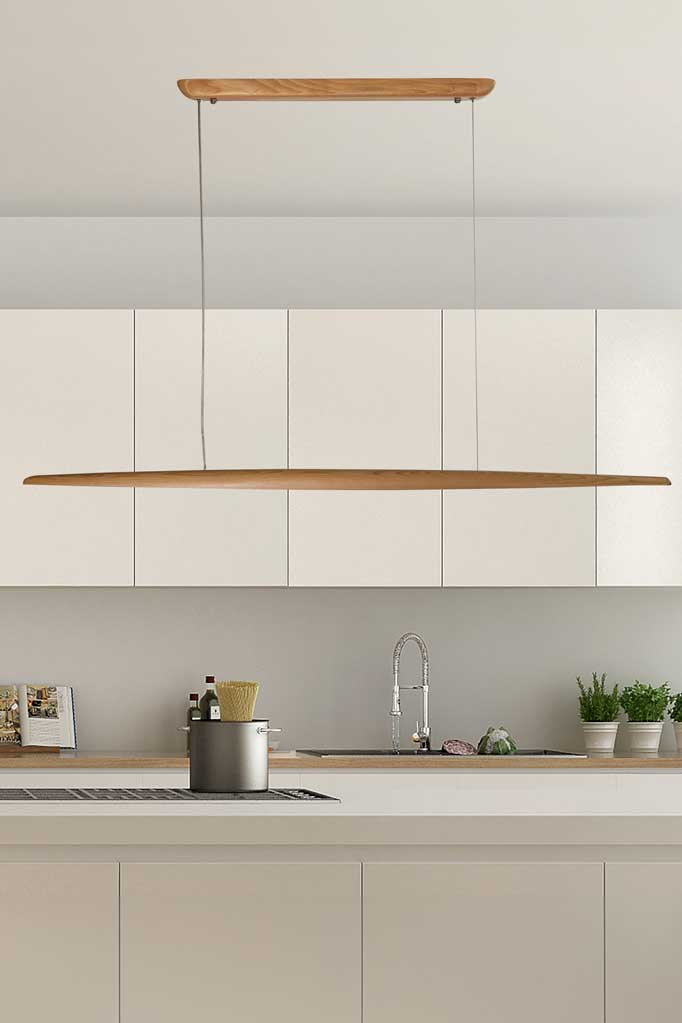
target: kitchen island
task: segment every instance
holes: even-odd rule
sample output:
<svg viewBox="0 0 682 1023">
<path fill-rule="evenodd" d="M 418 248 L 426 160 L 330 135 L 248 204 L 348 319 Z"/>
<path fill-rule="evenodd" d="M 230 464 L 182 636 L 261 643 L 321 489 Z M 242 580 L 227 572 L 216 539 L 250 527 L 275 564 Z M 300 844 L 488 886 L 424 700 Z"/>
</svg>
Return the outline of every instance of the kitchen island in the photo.
<svg viewBox="0 0 682 1023">
<path fill-rule="evenodd" d="M 58 1023 L 179 1023 L 188 1019 L 347 1023 L 407 1023 L 417 1017 L 500 1019 L 517 1023 L 596 1023 L 675 1018 L 679 1000 L 677 950 L 682 939 L 682 809 L 680 765 L 672 759 L 646 768 L 502 767 L 493 770 L 329 768 L 292 764 L 273 769 L 273 785 L 298 784 L 341 797 L 338 803 L 0 802 L 0 875 L 3 892 L 0 955 L 11 982 L 3 1003 L 9 1018 L 23 1014 L 28 996 L 35 1020 L 47 1015 Z M 62 788 L 70 772 L 24 767 L 1 771 L 4 788 L 39 776 Z M 91 785 L 98 768 L 69 768 Z M 165 772 L 165 785 L 180 769 L 155 767 L 146 774 Z"/>
</svg>

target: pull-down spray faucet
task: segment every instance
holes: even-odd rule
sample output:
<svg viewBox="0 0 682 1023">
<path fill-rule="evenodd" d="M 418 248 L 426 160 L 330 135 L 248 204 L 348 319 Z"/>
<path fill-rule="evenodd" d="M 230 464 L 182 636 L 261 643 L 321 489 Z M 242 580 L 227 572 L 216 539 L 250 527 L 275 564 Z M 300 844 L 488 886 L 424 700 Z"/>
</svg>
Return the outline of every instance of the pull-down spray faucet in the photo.
<svg viewBox="0 0 682 1023">
<path fill-rule="evenodd" d="M 412 739 L 417 745 L 415 752 L 428 752 L 431 748 L 431 733 L 429 721 L 429 657 L 426 645 L 422 637 L 415 633 L 406 633 L 398 640 L 393 653 L 393 688 L 390 714 L 392 721 L 392 749 L 397 754 L 400 749 L 400 719 L 402 715 L 400 696 L 401 690 L 421 690 L 422 696 L 422 718 L 421 723 L 417 722 L 417 729 Z M 407 686 L 401 686 L 399 680 L 401 652 L 408 641 L 414 641 L 419 649 L 422 662 L 422 684 Z"/>
</svg>

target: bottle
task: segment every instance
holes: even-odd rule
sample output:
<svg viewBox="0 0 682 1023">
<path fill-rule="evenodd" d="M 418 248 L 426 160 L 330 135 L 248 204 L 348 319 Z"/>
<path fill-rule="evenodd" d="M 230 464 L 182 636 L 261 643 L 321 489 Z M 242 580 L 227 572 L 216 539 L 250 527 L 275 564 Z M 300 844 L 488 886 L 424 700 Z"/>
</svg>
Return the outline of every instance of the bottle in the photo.
<svg viewBox="0 0 682 1023">
<path fill-rule="evenodd" d="M 201 720 L 215 720 L 220 721 L 220 708 L 216 694 L 215 683 L 215 676 L 205 676 L 206 690 L 201 698 L 199 705 L 201 716 Z"/>
<path fill-rule="evenodd" d="M 201 711 L 199 707 L 199 693 L 190 693 L 189 696 L 190 704 L 187 711 L 187 721 L 188 729 L 191 725 L 191 722 L 195 720 L 201 720 Z M 187 756 L 190 757 L 190 731 L 188 730 L 186 736 L 186 742 Z"/>
</svg>

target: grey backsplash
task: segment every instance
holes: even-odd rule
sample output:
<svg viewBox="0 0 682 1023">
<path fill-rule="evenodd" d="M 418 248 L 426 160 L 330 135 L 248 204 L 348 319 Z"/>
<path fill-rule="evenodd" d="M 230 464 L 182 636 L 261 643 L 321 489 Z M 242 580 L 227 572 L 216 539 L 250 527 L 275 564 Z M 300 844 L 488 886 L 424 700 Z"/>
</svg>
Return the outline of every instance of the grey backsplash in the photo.
<svg viewBox="0 0 682 1023">
<path fill-rule="evenodd" d="M 0 681 L 42 680 L 75 685 L 79 746 L 86 750 L 181 751 L 184 737 L 175 728 L 182 723 L 188 691 L 199 690 L 205 673 L 225 679 L 255 679 L 263 683 L 256 712 L 284 729 L 281 747 L 388 745 L 392 647 L 400 634 L 411 629 L 422 633 L 429 646 L 432 668 L 432 719 L 435 744 L 447 736 L 476 740 L 489 724 L 507 725 L 522 745 L 581 748 L 574 675 L 607 670 L 611 679 L 669 680 L 682 689 L 682 589 L 195 589 L 29 588 L 0 590 Z M 407 693 L 404 702 L 403 734 L 408 741 L 417 715 L 417 697 Z M 403 681 L 417 679 L 416 651 L 405 648 Z M 674 748 L 671 725 L 666 725 L 663 748 Z"/>
</svg>

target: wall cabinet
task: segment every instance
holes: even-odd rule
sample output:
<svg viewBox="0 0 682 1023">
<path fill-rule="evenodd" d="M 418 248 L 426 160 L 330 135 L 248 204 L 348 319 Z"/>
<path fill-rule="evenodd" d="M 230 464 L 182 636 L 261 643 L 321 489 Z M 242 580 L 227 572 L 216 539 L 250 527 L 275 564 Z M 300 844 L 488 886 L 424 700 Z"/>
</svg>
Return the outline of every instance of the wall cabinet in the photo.
<svg viewBox="0 0 682 1023">
<path fill-rule="evenodd" d="M 369 863 L 364 867 L 364 1023 L 409 1023 L 418 1018 L 504 1019 L 521 1023 L 575 1023 L 603 1023 L 603 969 L 602 864 L 545 863 Z"/>
<path fill-rule="evenodd" d="M 595 357 L 594 311 L 585 310 L 481 310 L 478 314 L 478 343 L 476 360 L 472 313 L 456 310 L 444 312 L 443 392 L 444 402 L 444 468 L 477 468 L 491 470 L 594 472 L 595 457 L 595 424 L 594 413 Z M 444 493 L 443 524 L 443 581 L 446 586 L 589 586 L 595 583 L 595 492 L 591 489 L 566 490 L 449 491 Z"/>
<path fill-rule="evenodd" d="M 120 1019 L 118 1012 L 118 863 L 0 863 L 0 883 L 3 895 L 0 929 L 0 961 L 4 980 L 2 994 L 2 1019 L 49 1019 L 55 1023 L 114 1023 Z"/>
<path fill-rule="evenodd" d="M 597 459 L 599 472 L 669 475 L 672 487 L 603 489 L 598 492 L 597 520 L 598 584 L 603 585 L 682 585 L 682 323 L 682 310 L 598 311 Z"/>
<path fill-rule="evenodd" d="M 290 314 L 289 418 L 289 464 L 295 468 L 441 468 L 440 386 L 441 318 L 439 310 L 293 310 Z M 440 546 L 440 493 L 398 492 L 291 492 L 289 496 L 290 584 L 300 586 L 439 586 L 441 579 Z"/>
<path fill-rule="evenodd" d="M 644 1020 L 661 1020 L 678 1018 L 680 1002 L 679 951 L 682 940 L 682 864 L 658 862 L 631 863 L 607 863 L 606 871 L 606 1023 L 640 1023 Z"/>
<path fill-rule="evenodd" d="M 137 586 L 281 586 L 287 583 L 287 494 L 263 491 L 139 489 L 135 501 L 135 581 Z M 208 310 L 206 324 L 206 372 L 205 425 L 207 464 L 211 468 L 277 468 L 286 466 L 287 408 L 287 319 L 285 310 Z M 201 468 L 200 413 L 200 313 L 195 310 L 145 310 L 136 312 L 135 442 L 137 470 Z"/>
<path fill-rule="evenodd" d="M 200 468 L 200 312 L 192 310 L 0 310 L 0 415 L 1 585 L 202 586 L 535 586 L 682 585 L 682 445 L 682 311 L 500 310 L 479 310 L 477 346 L 471 310 L 209 310 L 207 314 L 206 438 L 208 467 L 454 468 L 665 474 L 674 480 L 671 488 L 414 492 L 296 492 L 69 488 L 24 488 L 20 481 L 29 473 L 109 469 Z"/>
<path fill-rule="evenodd" d="M 41 473 L 131 469 L 133 460 L 133 312 L 124 310 L 0 310 L 0 502 L 2 521 L 0 536 L 0 586 L 128 586 L 133 582 L 133 496 L 130 490 L 118 490 L 21 486 L 24 476 Z"/>
<path fill-rule="evenodd" d="M 257 1023 L 280 1019 L 308 1023 L 361 1023 L 361 866 L 353 863 L 270 863 L 142 864 L 122 865 L 122 1020 L 126 1023 L 147 1023 L 151 1020 L 184 1023 L 189 1019 L 242 1019 Z"/>
</svg>

